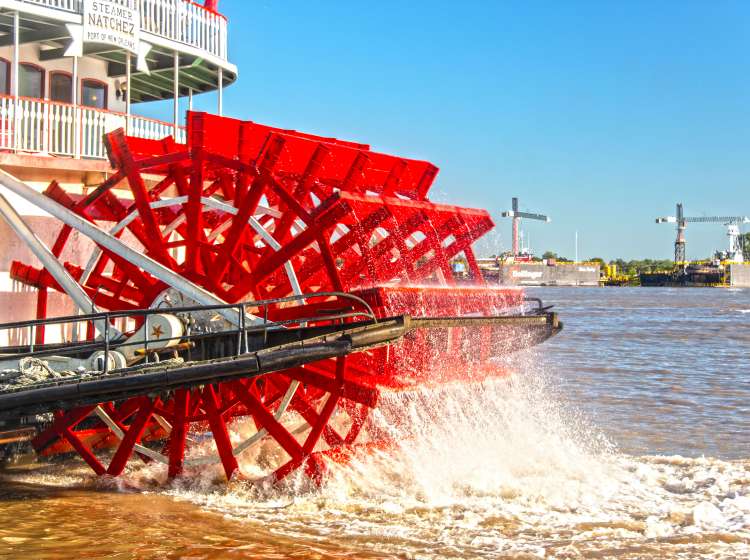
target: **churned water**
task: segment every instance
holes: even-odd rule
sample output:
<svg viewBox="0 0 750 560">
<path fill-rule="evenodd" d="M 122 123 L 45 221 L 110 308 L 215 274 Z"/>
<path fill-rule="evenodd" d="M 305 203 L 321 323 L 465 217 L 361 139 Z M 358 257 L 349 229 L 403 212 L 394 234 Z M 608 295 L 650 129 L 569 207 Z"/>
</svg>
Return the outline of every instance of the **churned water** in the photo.
<svg viewBox="0 0 750 560">
<path fill-rule="evenodd" d="M 335 466 L 323 489 L 310 488 L 301 477 L 278 489 L 219 483 L 216 470 L 207 469 L 165 487 L 161 467 L 135 466 L 122 481 L 97 481 L 75 463 L 11 469 L 3 475 L 0 497 L 0 557 L 62 558 L 624 558 L 750 558 L 750 290 L 652 289 L 530 289 L 530 293 L 556 304 L 566 326 L 560 337 L 506 361 L 516 374 L 471 386 L 449 386 L 384 397 L 381 419 L 400 442 L 394 450 L 362 456 L 346 467 Z M 241 467 L 253 471 L 249 459 Z"/>
</svg>

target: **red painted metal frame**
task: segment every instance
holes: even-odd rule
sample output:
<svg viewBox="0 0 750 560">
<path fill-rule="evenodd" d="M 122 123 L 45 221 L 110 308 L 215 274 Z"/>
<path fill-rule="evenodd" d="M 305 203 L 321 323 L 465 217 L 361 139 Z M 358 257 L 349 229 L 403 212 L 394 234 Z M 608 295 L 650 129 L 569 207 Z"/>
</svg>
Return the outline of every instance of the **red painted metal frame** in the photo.
<svg viewBox="0 0 750 560">
<path fill-rule="evenodd" d="M 346 358 L 338 358 L 335 362 L 333 375 L 309 372 L 302 367 L 284 374 L 268 376 L 261 381 L 236 381 L 219 385 L 207 385 L 201 389 L 176 391 L 173 397 L 165 401 L 144 397 L 129 400 L 118 408 L 107 402 L 102 405 L 124 433 L 124 438 L 104 445 L 101 439 L 94 441 L 96 435 L 109 434 L 106 430 L 90 428 L 78 430 L 78 425 L 90 416 L 97 405 L 87 406 L 59 414 L 50 428 L 36 437 L 32 444 L 41 452 L 57 438 L 65 440 L 69 446 L 63 450 L 77 452 L 96 474 L 121 475 L 134 451 L 135 445 L 141 442 L 149 425 L 158 425 L 154 417 L 158 414 L 172 426 L 161 451 L 169 458 L 168 473 L 170 477 L 180 476 L 184 468 L 187 434 L 191 431 L 210 431 L 227 478 L 231 479 L 239 470 L 230 437 L 230 424 L 236 417 L 251 415 L 258 430 L 265 429 L 289 456 L 289 460 L 270 474 L 278 481 L 303 466 L 307 474 L 315 481 L 323 480 L 324 467 L 316 448 L 322 439 L 330 450 L 352 446 L 371 409 L 377 404 L 379 392 L 376 388 L 363 387 L 345 378 Z M 273 411 L 292 379 L 300 381 L 306 385 L 295 394 L 291 406 L 312 427 L 301 444 L 287 427 L 275 418 Z M 351 423 L 346 433 L 342 435 L 328 423 L 338 404 L 349 415 Z M 95 451 L 106 447 L 114 447 L 114 454 L 107 466 Z"/>
<path fill-rule="evenodd" d="M 379 317 L 400 314 L 447 316 L 496 312 L 522 304 L 521 291 L 485 287 L 470 245 L 494 226 L 487 211 L 433 203 L 426 197 L 439 169 L 430 163 L 373 152 L 369 146 L 200 113 L 188 113 L 187 146 L 168 138 L 160 141 L 128 138 L 119 130 L 106 136 L 109 158 L 118 172 L 86 197 L 71 196 L 54 183 L 44 193 L 89 220 L 104 226 L 136 213 L 120 236 L 133 239 L 148 256 L 229 302 L 275 298 L 295 293 L 287 269 L 291 265 L 302 292 L 356 291 L 370 303 Z M 404 389 L 429 381 L 469 378 L 470 366 L 487 355 L 469 356 L 462 350 L 468 337 L 488 334 L 452 328 L 438 335 L 411 335 L 400 350 L 387 347 L 268 375 L 194 390 L 179 390 L 161 400 L 144 397 L 102 405 L 125 435 L 120 442 L 102 422 L 90 418 L 93 406 L 58 414 L 53 425 L 34 440 L 38 449 L 74 450 L 99 474 L 121 474 L 139 442 L 161 436 L 171 478 L 183 472 L 189 432 L 210 430 L 227 479 L 240 469 L 231 444 L 231 421 L 248 415 L 290 458 L 271 474 L 278 480 L 300 469 L 318 483 L 325 474 L 325 458 L 343 461 L 352 454 L 383 389 Z M 64 263 L 99 307 L 116 311 L 148 307 L 166 286 L 112 252 L 104 249 L 85 281 L 79 263 Z M 60 289 L 47 272 L 14 261 L 10 276 L 39 289 L 37 316 L 45 317 L 48 289 Z M 288 407 L 310 426 L 301 442 L 274 414 L 292 383 L 301 383 Z M 466 258 L 474 286 L 455 285 L 449 263 L 460 254 Z M 311 308 L 275 306 L 268 310 L 271 320 L 299 317 Z M 59 258 L 70 239 L 70 229 L 63 226 L 52 250 Z M 348 418 L 346 434 L 336 430 L 332 420 L 336 409 Z M 106 446 L 115 450 L 107 467 L 94 452 Z M 206 197 L 230 206 L 231 212 L 203 205 Z M 154 208 L 154 203 L 184 196 L 184 202 Z M 275 239 L 275 247 L 257 232 L 261 226 Z M 172 425 L 168 433 L 158 426 L 156 414 Z M 127 189 L 133 198 L 118 197 L 115 189 Z M 39 328 L 36 343 L 44 342 L 45 333 Z M 429 357 L 440 354 L 440 364 Z"/>
</svg>

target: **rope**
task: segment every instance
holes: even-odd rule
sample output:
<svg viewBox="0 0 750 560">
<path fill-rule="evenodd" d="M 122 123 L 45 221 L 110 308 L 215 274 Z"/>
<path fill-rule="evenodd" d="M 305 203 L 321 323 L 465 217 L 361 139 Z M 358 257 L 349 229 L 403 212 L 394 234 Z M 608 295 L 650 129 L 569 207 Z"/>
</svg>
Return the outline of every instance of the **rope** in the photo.
<svg viewBox="0 0 750 560">
<path fill-rule="evenodd" d="M 19 360 L 18 369 L 10 369 L 0 372 L 0 391 L 8 388 L 31 385 L 41 382 L 49 380 L 66 378 L 79 375 L 79 372 L 69 371 L 57 372 L 50 367 L 47 361 L 32 357 L 26 357 Z"/>
</svg>

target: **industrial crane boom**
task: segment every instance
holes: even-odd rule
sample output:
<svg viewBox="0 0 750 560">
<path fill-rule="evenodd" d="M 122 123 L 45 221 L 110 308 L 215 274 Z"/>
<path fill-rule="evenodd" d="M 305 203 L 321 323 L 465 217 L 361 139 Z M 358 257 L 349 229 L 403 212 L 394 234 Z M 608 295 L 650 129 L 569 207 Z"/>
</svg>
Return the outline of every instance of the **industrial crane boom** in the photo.
<svg viewBox="0 0 750 560">
<path fill-rule="evenodd" d="M 682 203 L 678 203 L 676 209 L 676 216 L 669 216 L 656 218 L 656 223 L 673 223 L 677 224 L 677 238 L 675 244 L 675 264 L 684 263 L 686 259 L 685 254 L 685 230 L 688 223 L 721 223 L 728 226 L 729 246 L 728 257 L 733 260 L 737 258 L 737 254 L 741 254 L 741 248 L 739 224 L 750 223 L 750 218 L 747 216 L 716 216 L 688 217 L 684 216 Z"/>
<path fill-rule="evenodd" d="M 519 211 L 519 201 L 517 197 L 512 197 L 512 210 L 502 212 L 502 217 L 508 217 L 512 218 L 512 248 L 513 256 L 516 257 L 519 255 L 519 232 L 520 220 L 521 218 L 547 222 L 548 224 L 551 220 L 548 216 L 541 214 L 525 212 Z"/>
<path fill-rule="evenodd" d="M 731 224 L 750 223 L 750 219 L 746 216 L 717 216 L 713 217 L 691 217 L 685 218 L 686 221 L 692 223 L 716 223 Z"/>
<path fill-rule="evenodd" d="M 750 218 L 747 216 L 711 216 L 709 217 L 683 217 L 681 221 L 688 223 L 714 223 L 733 224 L 750 223 Z M 678 223 L 678 218 L 674 216 L 668 216 L 666 217 L 661 217 L 656 219 L 656 223 Z"/>
</svg>

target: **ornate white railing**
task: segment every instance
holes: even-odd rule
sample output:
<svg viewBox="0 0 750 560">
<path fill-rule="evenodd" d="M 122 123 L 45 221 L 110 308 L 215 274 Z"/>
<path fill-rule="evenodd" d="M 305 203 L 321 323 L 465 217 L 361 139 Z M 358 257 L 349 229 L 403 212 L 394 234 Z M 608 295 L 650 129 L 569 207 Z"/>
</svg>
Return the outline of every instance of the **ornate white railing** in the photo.
<svg viewBox="0 0 750 560">
<path fill-rule="evenodd" d="M 21 0 L 26 2 L 68 11 L 73 12 L 82 12 L 82 0 Z"/>
<path fill-rule="evenodd" d="M 223 60 L 228 60 L 227 45 L 227 20 L 223 15 L 207 10 L 202 6 L 188 0 L 138 0 L 142 31 L 191 46 L 211 54 Z M 83 0 L 21 0 L 25 2 L 74 13 L 83 14 Z"/>
<path fill-rule="evenodd" d="M 184 0 L 140 0 L 141 27 L 144 31 L 192 46 L 212 54 L 223 60 L 227 60 L 227 22 L 224 16 L 207 10 L 201 6 L 192 2 Z"/>
<path fill-rule="evenodd" d="M 150 139 L 159 139 L 174 135 L 174 125 L 157 120 L 131 115 L 129 119 L 125 114 L 37 99 L 19 98 L 17 105 L 13 97 L 0 96 L 0 150 L 9 150 L 25 153 L 46 153 L 56 155 L 103 159 L 107 156 L 103 140 L 105 134 L 119 128 L 126 128 L 128 135 Z M 181 126 L 177 132 L 176 142 L 185 143 L 185 131 Z"/>
</svg>

